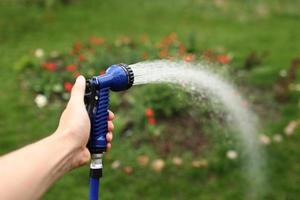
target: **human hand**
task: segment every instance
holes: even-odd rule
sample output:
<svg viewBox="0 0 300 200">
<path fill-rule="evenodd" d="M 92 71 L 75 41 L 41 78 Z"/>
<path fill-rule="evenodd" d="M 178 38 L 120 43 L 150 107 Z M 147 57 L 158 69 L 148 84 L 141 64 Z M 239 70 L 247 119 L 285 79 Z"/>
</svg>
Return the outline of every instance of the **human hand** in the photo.
<svg viewBox="0 0 300 200">
<path fill-rule="evenodd" d="M 84 76 L 79 76 L 76 80 L 71 93 L 71 97 L 68 103 L 66 108 L 63 112 L 60 119 L 59 125 L 54 135 L 63 135 L 67 137 L 67 141 L 74 150 L 74 155 L 72 159 L 72 168 L 78 167 L 86 163 L 90 160 L 90 153 L 86 147 L 88 141 L 90 130 L 90 121 L 84 102 L 84 98 L 86 83 Z M 107 150 L 111 149 L 111 142 L 113 138 L 113 134 L 112 133 L 114 126 L 112 122 L 114 118 L 114 114 L 109 110 L 108 128 L 108 132 L 106 136 L 107 140 Z"/>
</svg>

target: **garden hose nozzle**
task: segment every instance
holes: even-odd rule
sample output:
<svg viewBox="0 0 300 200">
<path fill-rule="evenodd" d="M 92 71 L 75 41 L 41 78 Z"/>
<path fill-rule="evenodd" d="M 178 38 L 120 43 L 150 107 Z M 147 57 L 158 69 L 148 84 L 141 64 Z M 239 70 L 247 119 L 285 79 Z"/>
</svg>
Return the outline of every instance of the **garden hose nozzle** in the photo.
<svg viewBox="0 0 300 200">
<path fill-rule="evenodd" d="M 134 79 L 134 75 L 132 69 L 128 65 L 124 64 L 116 64 L 111 66 L 107 69 L 105 74 L 100 76 L 95 76 L 88 80 L 86 84 L 85 99 L 85 104 L 90 118 L 91 124 L 91 129 L 90 134 L 89 141 L 87 146 L 91 154 L 90 175 L 90 200 L 98 200 L 99 178 L 102 177 L 102 160 L 103 154 L 106 150 L 107 146 L 106 135 L 108 131 L 108 119 L 109 97 L 109 90 L 116 91 L 123 91 L 129 89 L 133 85 Z"/>
</svg>

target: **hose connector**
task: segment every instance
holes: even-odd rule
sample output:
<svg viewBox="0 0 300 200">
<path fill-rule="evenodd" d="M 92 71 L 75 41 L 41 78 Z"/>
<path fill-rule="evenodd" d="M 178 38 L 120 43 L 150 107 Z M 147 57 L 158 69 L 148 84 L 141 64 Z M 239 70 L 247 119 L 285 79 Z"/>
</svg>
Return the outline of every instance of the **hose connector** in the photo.
<svg viewBox="0 0 300 200">
<path fill-rule="evenodd" d="M 94 178 L 98 178 L 98 180 L 101 176 L 102 178 L 102 172 L 103 166 L 102 162 L 103 154 L 101 153 L 93 154 L 91 155 L 90 172 L 90 177 Z"/>
</svg>

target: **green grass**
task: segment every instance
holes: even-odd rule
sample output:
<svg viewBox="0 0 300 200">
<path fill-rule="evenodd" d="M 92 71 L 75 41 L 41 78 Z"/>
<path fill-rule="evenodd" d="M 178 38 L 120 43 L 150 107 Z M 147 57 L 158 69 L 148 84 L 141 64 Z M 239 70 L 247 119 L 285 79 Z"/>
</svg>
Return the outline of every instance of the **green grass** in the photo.
<svg viewBox="0 0 300 200">
<path fill-rule="evenodd" d="M 201 49 L 223 47 L 234 55 L 233 67 L 239 68 L 242 64 L 245 57 L 252 51 L 262 52 L 267 51 L 270 55 L 264 60 L 262 65 L 247 73 L 245 79 L 257 89 L 262 89 L 269 94 L 280 70 L 289 66 L 291 59 L 300 55 L 300 40 L 298 26 L 300 28 L 299 1 L 288 1 L 284 3 L 277 1 L 268 1 L 264 3 L 260 1 L 241 1 L 237 3 L 230 3 L 228 8 L 218 8 L 205 1 L 173 1 L 169 0 L 163 1 L 156 0 L 150 1 L 98 1 L 94 0 L 75 4 L 67 7 L 59 7 L 52 9 L 44 9 L 34 6 L 26 7 L 19 4 L 0 4 L 0 128 L 0 154 L 5 153 L 41 138 L 52 132 L 56 127 L 62 107 L 49 107 L 43 110 L 36 108 L 32 100 L 32 95 L 26 91 L 21 90 L 17 72 L 13 70 L 14 63 L 22 56 L 40 47 L 49 50 L 67 50 L 74 41 L 87 39 L 91 35 L 101 35 L 111 40 L 120 35 L 128 35 L 135 37 L 147 32 L 154 41 L 171 32 L 176 32 L 184 41 L 190 33 L 196 34 L 197 46 Z M 241 180 L 239 171 L 234 167 L 231 173 L 224 173 L 212 170 L 201 170 L 185 167 L 179 170 L 173 167 L 168 167 L 160 174 L 156 174 L 147 168 L 138 167 L 134 160 L 137 154 L 145 152 L 156 157 L 152 149 L 135 149 L 131 147 L 129 142 L 116 136 L 111 157 L 124 159 L 126 163 L 135 167 L 134 175 L 126 176 L 120 171 L 115 171 L 107 167 L 102 185 L 102 199 L 244 199 L 242 191 L 247 187 Z M 300 160 L 299 135 L 295 135 L 280 144 L 267 147 L 269 165 L 267 173 L 269 176 L 266 199 L 297 199 L 300 195 L 300 169 L 298 164 Z M 52 187 L 46 195 L 44 199 L 87 199 L 88 183 L 88 168 L 84 167 L 65 176 Z M 280 116 L 277 120 L 273 122 L 273 116 L 266 113 L 258 113 L 267 117 L 262 120 L 266 133 L 281 133 L 285 125 L 292 119 L 299 117 L 299 110 L 296 99 L 286 104 L 282 105 L 275 104 L 275 108 Z M 262 4 L 267 7 L 268 14 L 260 16 L 255 10 L 257 6 Z"/>
</svg>

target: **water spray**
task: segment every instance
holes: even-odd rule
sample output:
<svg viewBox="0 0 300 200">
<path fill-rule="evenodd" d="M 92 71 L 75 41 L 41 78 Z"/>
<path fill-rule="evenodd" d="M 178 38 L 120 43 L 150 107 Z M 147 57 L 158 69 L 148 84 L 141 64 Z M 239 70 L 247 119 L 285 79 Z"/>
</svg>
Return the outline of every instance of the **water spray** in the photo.
<svg viewBox="0 0 300 200">
<path fill-rule="evenodd" d="M 229 116 L 228 121 L 239 132 L 236 136 L 240 141 L 243 146 L 243 150 L 246 155 L 245 166 L 246 171 L 245 176 L 248 181 L 248 191 L 250 199 L 259 199 L 263 192 L 261 189 L 265 181 L 262 171 L 264 166 L 263 152 L 258 143 L 256 138 L 258 133 L 256 116 L 250 110 L 242 106 L 244 99 L 238 93 L 235 87 L 217 75 L 204 68 L 200 63 L 199 65 L 183 62 L 178 62 L 161 60 L 156 61 L 140 62 L 129 66 L 125 64 L 118 64 L 110 66 L 104 75 L 94 77 L 87 81 L 85 101 L 91 122 L 91 128 L 90 137 L 88 145 L 91 155 L 90 176 L 90 200 L 98 200 L 99 180 L 102 175 L 102 160 L 103 154 L 106 150 L 106 135 L 108 131 L 108 124 L 109 90 L 116 91 L 123 91 L 128 89 L 133 85 L 138 85 L 154 83 L 168 83 L 180 85 L 188 92 L 202 94 L 207 94 L 210 100 L 217 99 L 224 105 Z"/>
<path fill-rule="evenodd" d="M 104 152 L 106 152 L 107 146 L 106 135 L 108 131 L 108 119 L 109 97 L 109 90 L 116 91 L 123 91 L 129 89 L 133 85 L 134 79 L 134 75 L 132 69 L 128 65 L 124 64 L 116 64 L 109 67 L 104 75 L 92 77 L 91 79 L 87 80 L 86 86 L 85 97 L 85 103 L 90 119 L 91 123 L 91 127 L 89 141 L 87 146 L 91 154 L 90 173 L 90 185 L 89 200 L 98 200 L 99 196 L 99 191 L 100 179 L 102 176 L 103 165 L 102 164 L 102 160 Z"/>
</svg>

